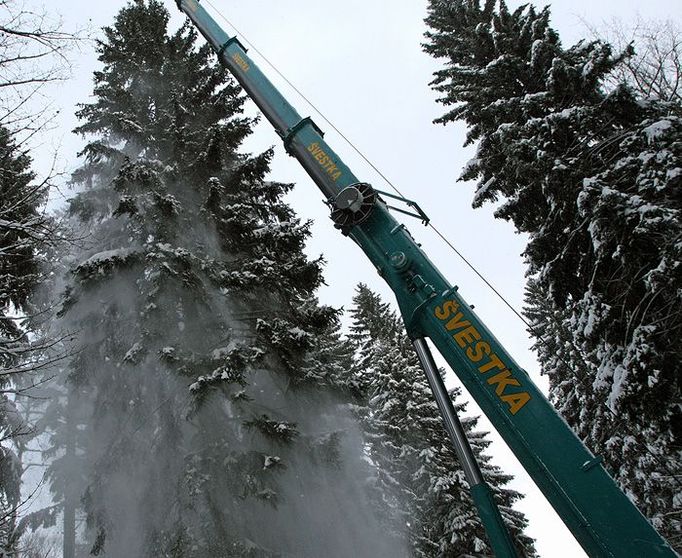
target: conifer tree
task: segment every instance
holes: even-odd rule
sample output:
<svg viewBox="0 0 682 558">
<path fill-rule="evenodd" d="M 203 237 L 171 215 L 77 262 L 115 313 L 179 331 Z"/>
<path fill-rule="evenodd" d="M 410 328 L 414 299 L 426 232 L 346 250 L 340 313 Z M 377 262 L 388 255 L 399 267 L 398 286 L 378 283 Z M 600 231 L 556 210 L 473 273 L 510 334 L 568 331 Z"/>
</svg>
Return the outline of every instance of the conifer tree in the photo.
<svg viewBox="0 0 682 558">
<path fill-rule="evenodd" d="M 679 551 L 682 547 L 682 393 L 682 315 L 679 311 L 682 289 L 682 141 L 679 105 L 640 98 L 625 84 L 603 87 L 603 83 L 632 52 L 613 53 L 610 45 L 596 40 L 564 48 L 549 21 L 549 8 L 537 12 L 531 5 L 510 12 L 503 1 L 451 0 L 430 1 L 426 51 L 445 62 L 432 83 L 448 110 L 438 121 L 444 124 L 462 119 L 469 127 L 467 143 L 478 142 L 478 152 L 460 178 L 478 180 L 473 206 L 500 200 L 495 216 L 512 221 L 518 230 L 530 236 L 525 256 L 530 275 L 526 312 L 530 319 L 543 372 L 549 376 L 551 398 L 572 427 L 593 451 L 604 456 L 607 467 L 630 497 Z"/>
<path fill-rule="evenodd" d="M 3 389 L 12 385 L 12 368 L 18 365 L 20 360 L 17 356 L 24 342 L 24 333 L 11 315 L 13 305 L 20 306 L 26 302 L 37 268 L 32 244 L 19 226 L 34 217 L 38 204 L 20 204 L 29 191 L 33 176 L 29 170 L 30 160 L 26 154 L 17 151 L 10 131 L 3 127 L 0 130 L 0 367 Z M 17 509 L 20 502 L 21 464 L 18 459 L 18 437 L 26 427 L 13 401 L 3 393 L 0 399 L 0 430 L 2 435 L 0 447 L 0 538 L 0 546 L 3 552 L 13 552 L 16 547 L 15 533 Z"/>
<path fill-rule="evenodd" d="M 366 398 L 364 417 L 368 438 L 368 454 L 377 466 L 382 494 L 387 498 L 395 520 L 403 521 L 409 526 L 413 556 L 428 557 L 491 556 L 485 532 L 470 496 L 468 485 L 445 431 L 439 411 L 415 353 L 399 319 L 386 303 L 365 285 L 361 283 L 357 288 L 352 310 L 351 337 L 356 347 L 358 364 L 357 373 Z M 493 465 L 485 450 L 489 445 L 485 432 L 476 431 L 477 419 L 469 417 L 462 421 L 483 473 L 493 490 L 504 518 L 521 554 L 527 556 L 535 556 L 533 541 L 522 532 L 527 524 L 524 515 L 511 507 L 523 496 L 505 486 L 512 478 Z M 458 414 L 462 415 L 467 404 L 456 401 L 461 394 L 458 387 L 450 392 Z"/>
<path fill-rule="evenodd" d="M 45 185 L 37 184 L 31 168 L 31 159 L 12 131 L 4 126 L 0 126 L 0 386 L 2 390 L 0 397 L 0 554 L 12 554 L 17 551 L 22 531 L 20 524 L 21 486 L 24 469 L 21 457 L 34 433 L 17 406 L 16 394 L 17 386 L 29 386 L 31 379 L 22 377 L 32 372 L 39 359 L 28 337 L 26 315 L 30 310 L 30 297 L 40 277 L 40 257 L 38 252 L 43 246 L 43 239 L 49 220 L 43 217 L 41 210 L 46 194 Z M 43 345 L 36 340 L 36 350 Z"/>
<path fill-rule="evenodd" d="M 122 10 L 98 47 L 103 68 L 95 74 L 95 102 L 81 106 L 79 133 L 90 139 L 73 179 L 85 189 L 70 202 L 70 218 L 87 236 L 85 250 L 76 255 L 60 318 L 78 331 L 78 351 L 69 366 L 68 380 L 89 417 L 84 435 L 87 485 L 81 491 L 94 555 L 192 557 L 401 555 L 398 544 L 382 537 L 363 483 L 370 473 L 338 379 L 339 366 L 329 338 L 333 338 L 337 312 L 316 302 L 314 292 L 321 282 L 320 260 L 309 260 L 302 251 L 309 229 L 281 199 L 292 186 L 265 179 L 273 152 L 251 155 L 238 151 L 255 122 L 242 114 L 244 95 L 206 46 L 197 47 L 197 33 L 188 25 L 168 35 L 169 13 L 157 0 L 135 0 Z"/>
</svg>

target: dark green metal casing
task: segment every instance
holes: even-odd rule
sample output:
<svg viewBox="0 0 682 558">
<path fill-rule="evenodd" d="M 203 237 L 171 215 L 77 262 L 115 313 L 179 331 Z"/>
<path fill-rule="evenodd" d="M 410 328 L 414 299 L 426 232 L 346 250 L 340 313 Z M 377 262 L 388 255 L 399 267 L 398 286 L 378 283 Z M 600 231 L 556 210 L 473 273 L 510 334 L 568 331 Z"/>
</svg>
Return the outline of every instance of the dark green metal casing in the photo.
<svg viewBox="0 0 682 558">
<path fill-rule="evenodd" d="M 675 558 L 676 554 L 617 486 L 596 457 L 588 451 L 533 383 L 525 371 L 521 369 L 427 257 L 404 226 L 398 223 L 380 199 L 368 219 L 346 231 L 365 253 L 394 292 L 410 336 L 430 338 L 587 553 L 593 557 L 639 558 L 660 557 Z M 260 108 L 284 142 L 289 153 L 296 158 L 331 203 L 341 190 L 360 181 L 325 142 L 320 131 L 312 121 L 301 117 L 248 56 L 238 40 L 229 37 L 196 0 L 176 0 L 180 9 L 185 12 L 219 54 L 221 60 Z"/>
</svg>

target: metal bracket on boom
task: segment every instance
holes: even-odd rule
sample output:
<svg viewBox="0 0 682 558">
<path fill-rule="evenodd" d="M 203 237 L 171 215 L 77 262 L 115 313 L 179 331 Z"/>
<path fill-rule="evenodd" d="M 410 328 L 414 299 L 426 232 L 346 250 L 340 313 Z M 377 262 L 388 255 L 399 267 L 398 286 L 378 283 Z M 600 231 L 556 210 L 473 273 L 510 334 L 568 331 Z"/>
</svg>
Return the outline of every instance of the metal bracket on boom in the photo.
<svg viewBox="0 0 682 558">
<path fill-rule="evenodd" d="M 409 211 L 393 206 L 385 204 L 387 208 L 421 220 L 424 225 L 428 225 L 430 220 L 417 203 L 411 200 L 385 192 L 376 190 L 369 183 L 355 183 L 345 188 L 333 199 L 329 203 L 332 209 L 331 217 L 337 228 L 341 229 L 344 234 L 352 227 L 365 221 L 369 216 L 377 200 L 379 194 L 403 202 L 416 211 Z"/>
<path fill-rule="evenodd" d="M 239 40 L 236 36 L 229 39 L 223 44 L 221 46 L 217 51 L 218 57 L 222 57 L 225 51 L 230 45 L 235 44 L 239 45 L 245 53 L 249 51 Z"/>
<path fill-rule="evenodd" d="M 303 128 L 307 125 L 311 125 L 320 136 L 324 138 L 324 133 L 316 124 L 310 117 L 305 117 L 289 129 L 284 133 L 280 135 L 283 141 L 285 149 L 287 153 L 291 154 L 290 150 L 290 146 L 296 134 Z"/>
<path fill-rule="evenodd" d="M 416 202 L 403 197 L 392 194 L 383 191 L 375 190 L 379 194 L 403 202 L 408 206 L 414 209 L 416 212 L 407 211 L 397 207 L 386 204 L 388 208 L 403 214 L 419 219 L 426 226 L 429 224 L 430 220 L 429 218 Z"/>
</svg>

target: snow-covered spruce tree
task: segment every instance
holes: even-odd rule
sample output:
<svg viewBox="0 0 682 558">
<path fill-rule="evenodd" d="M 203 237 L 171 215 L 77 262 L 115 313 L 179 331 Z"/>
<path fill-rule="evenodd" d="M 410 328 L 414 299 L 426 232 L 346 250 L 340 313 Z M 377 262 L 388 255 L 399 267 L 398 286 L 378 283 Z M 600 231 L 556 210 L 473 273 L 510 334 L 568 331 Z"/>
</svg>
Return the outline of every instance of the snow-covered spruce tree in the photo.
<svg viewBox="0 0 682 558">
<path fill-rule="evenodd" d="M 30 171 L 30 159 L 26 154 L 19 152 L 9 130 L 1 126 L 0 131 L 0 373 L 0 379 L 3 390 L 12 386 L 14 369 L 22 364 L 20 355 L 25 346 L 25 333 L 11 314 L 14 307 L 20 307 L 24 305 L 35 282 L 38 267 L 31 240 L 21 228 L 36 216 L 39 200 L 24 205 L 20 201 L 29 194 L 33 177 Z M 0 399 L 0 431 L 2 435 L 0 445 L 0 547 L 3 553 L 10 553 L 16 550 L 15 532 L 20 498 L 22 464 L 18 458 L 18 446 L 25 431 L 26 426 L 13 400 L 3 393 Z"/>
<path fill-rule="evenodd" d="M 432 0 L 428 14 L 427 52 L 444 60 L 444 68 L 437 72 L 433 84 L 448 110 L 438 122 L 464 121 L 469 126 L 468 143 L 478 142 L 478 153 L 465 170 L 461 179 L 478 179 L 474 205 L 501 200 L 496 216 L 513 221 L 518 230 L 530 235 L 525 255 L 530 275 L 527 310 L 535 334 L 545 339 L 536 345 L 544 373 L 550 378 L 551 398 L 572 427 L 592 450 L 604 456 L 607 467 L 630 497 L 679 551 L 682 547 L 682 335 L 682 132 L 679 106 L 640 98 L 625 85 L 603 88 L 602 83 L 630 53 L 614 56 L 608 43 L 582 42 L 570 48 L 562 47 L 557 32 L 550 26 L 548 9 L 521 8 L 511 13 L 503 2 L 487 1 L 482 8 L 476 0 Z"/>
<path fill-rule="evenodd" d="M 18 384 L 27 387 L 32 379 L 22 377 L 33 372 L 37 357 L 28 339 L 25 319 L 19 319 L 30 311 L 30 297 L 39 279 L 40 261 L 38 252 L 41 248 L 48 220 L 40 213 L 46 194 L 44 185 L 36 183 L 34 174 L 31 170 L 31 160 L 24 147 L 18 143 L 14 133 L 4 126 L 0 126 L 0 386 L 2 390 L 0 397 L 0 554 L 12 554 L 17 550 L 21 532 L 19 525 L 19 506 L 22 502 L 21 487 L 23 467 L 20 457 L 32 435 L 32 429 L 23 418 L 18 408 L 15 394 Z"/>
<path fill-rule="evenodd" d="M 84 432 L 88 483 L 80 492 L 88 515 L 93 554 L 114 557 L 358 556 L 404 556 L 398 543 L 383 536 L 363 485 L 369 474 L 361 440 L 347 411 L 332 347 L 317 340 L 332 338 L 337 312 L 316 302 L 314 292 L 321 282 L 320 262 L 307 259 L 302 250 L 309 229 L 281 199 L 291 186 L 265 180 L 272 152 L 251 156 L 237 150 L 255 123 L 242 115 L 243 95 L 207 47 L 196 47 L 196 34 L 188 25 L 168 35 L 169 14 L 158 0 L 135 0 L 122 10 L 98 47 L 103 69 L 95 74 L 95 101 L 81 107 L 79 132 L 90 139 L 82 154 L 85 160 L 73 177 L 85 189 L 70 202 L 71 219 L 87 236 L 88 247 L 74 257 L 72 276 L 65 295 L 61 319 L 78 330 L 78 351 L 70 363 L 69 381 L 89 415 Z"/>
<path fill-rule="evenodd" d="M 413 556 L 432 557 L 491 556 L 484 530 L 470 496 L 469 488 L 443 426 L 440 414 L 416 355 L 399 319 L 386 303 L 365 285 L 361 283 L 357 288 L 352 310 L 351 338 L 356 347 L 358 381 L 367 399 L 363 411 L 370 458 L 377 466 L 382 493 L 386 498 L 395 518 L 399 518 L 409 526 Z M 484 475 L 494 491 L 503 516 L 523 556 L 535 556 L 533 541 L 522 532 L 527 524 L 524 515 L 511 506 L 523 496 L 505 487 L 512 477 L 503 473 L 484 451 L 490 445 L 485 433 L 476 430 L 477 418 L 466 417 L 462 421 Z M 464 412 L 466 404 L 456 401 L 461 394 L 458 387 L 450 392 L 459 415 Z"/>
</svg>

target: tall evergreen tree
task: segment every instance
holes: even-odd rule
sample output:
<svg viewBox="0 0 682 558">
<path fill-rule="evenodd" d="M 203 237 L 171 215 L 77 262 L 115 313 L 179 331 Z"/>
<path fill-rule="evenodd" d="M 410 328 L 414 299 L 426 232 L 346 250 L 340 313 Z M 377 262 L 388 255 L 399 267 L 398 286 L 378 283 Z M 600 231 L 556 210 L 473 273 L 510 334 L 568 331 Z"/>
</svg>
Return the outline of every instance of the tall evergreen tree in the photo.
<svg viewBox="0 0 682 558">
<path fill-rule="evenodd" d="M 196 48 L 196 33 L 188 24 L 169 36 L 167 11 L 157 0 L 135 0 L 122 10 L 98 47 L 103 69 L 95 73 L 95 101 L 81 107 L 79 132 L 91 140 L 82 152 L 85 162 L 74 174 L 74 181 L 86 187 L 70 204 L 71 219 L 88 235 L 86 249 L 75 257 L 61 315 L 64 323 L 78 327 L 78 354 L 70 361 L 69 380 L 89 414 L 85 433 L 87 489 L 83 491 L 94 555 L 176 557 L 402 555 L 399 544 L 382 536 L 363 483 L 370 470 L 339 384 L 332 346 L 317 340 L 332 337 L 337 312 L 316 302 L 314 292 L 321 282 L 320 261 L 309 261 L 302 251 L 309 229 L 281 199 L 292 186 L 265 180 L 272 151 L 253 156 L 237 151 L 255 122 L 242 114 L 244 95 L 206 46 Z"/>
<path fill-rule="evenodd" d="M 20 203 L 30 192 L 33 176 L 30 170 L 30 158 L 18 150 L 9 129 L 1 126 L 0 131 L 0 358 L 1 386 L 4 390 L 13 384 L 13 369 L 21 364 L 20 354 L 25 344 L 24 332 L 11 315 L 15 306 L 20 307 L 25 304 L 37 274 L 37 265 L 32 241 L 23 228 L 37 213 L 39 200 L 34 199 L 31 203 Z M 18 444 L 26 427 L 13 401 L 4 392 L 0 398 L 0 430 L 1 434 L 0 453 L 0 547 L 4 553 L 16 550 L 17 541 L 14 535 L 17 519 L 17 509 L 20 502 L 21 466 L 18 457 Z"/>
<path fill-rule="evenodd" d="M 678 105 L 640 98 L 625 84 L 607 88 L 601 85 L 632 52 L 614 55 L 609 44 L 595 41 L 564 48 L 549 21 L 549 8 L 537 12 L 531 5 L 510 12 L 503 1 L 487 0 L 482 8 L 477 0 L 432 0 L 429 8 L 426 52 L 444 60 L 444 68 L 436 73 L 433 84 L 448 110 L 438 121 L 444 124 L 462 119 L 469 127 L 467 143 L 478 142 L 478 152 L 460 178 L 478 180 L 474 205 L 501 200 L 495 216 L 512 221 L 518 230 L 530 235 L 525 255 L 530 275 L 527 311 L 534 334 L 543 339 L 536 346 L 544 372 L 549 376 L 551 398 L 574 429 L 592 450 L 604 456 L 609 470 L 632 499 L 679 551 L 682 547 L 682 335 L 682 315 L 679 311 L 682 293 L 682 121 Z"/>
<path fill-rule="evenodd" d="M 17 405 L 16 393 L 19 386 L 26 388 L 31 382 L 30 376 L 40 359 L 38 349 L 44 346 L 39 342 L 32 344 L 28 335 L 26 314 L 30 312 L 30 297 L 40 278 L 40 250 L 43 246 L 48 220 L 41 214 L 46 194 L 46 187 L 36 182 L 31 167 L 31 159 L 12 131 L 4 126 L 0 126 L 0 387 L 3 391 L 0 395 L 0 554 L 12 554 L 17 551 L 21 535 L 19 506 L 22 502 L 21 486 L 24 469 L 21 456 L 33 434 L 32 428 L 24 419 Z"/>
<path fill-rule="evenodd" d="M 410 530 L 413 556 L 424 557 L 491 556 L 485 533 L 470 495 L 469 487 L 444 429 L 439 411 L 415 353 L 398 317 L 378 295 L 362 284 L 357 288 L 352 311 L 351 338 L 356 345 L 359 381 L 367 400 L 364 416 L 368 437 L 368 456 L 378 467 L 381 492 L 387 499 L 395 519 L 406 522 Z M 485 452 L 489 444 L 485 433 L 476 430 L 477 418 L 467 417 L 462 422 L 485 477 L 492 487 L 503 516 L 522 556 L 535 556 L 533 541 L 522 532 L 527 524 L 524 515 L 511 507 L 523 496 L 504 486 L 513 478 L 503 473 Z M 461 417 L 467 404 L 456 401 L 461 394 L 459 388 L 449 392 Z"/>
</svg>

